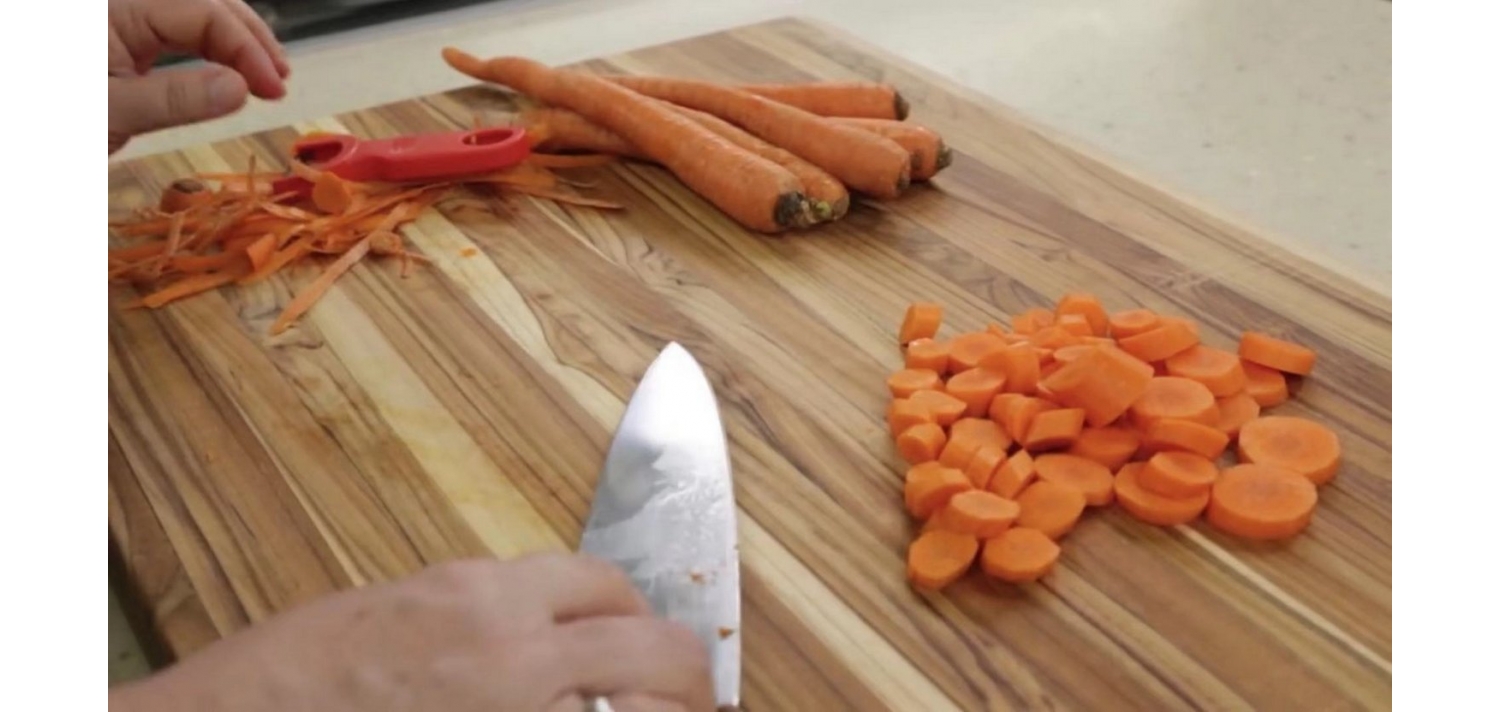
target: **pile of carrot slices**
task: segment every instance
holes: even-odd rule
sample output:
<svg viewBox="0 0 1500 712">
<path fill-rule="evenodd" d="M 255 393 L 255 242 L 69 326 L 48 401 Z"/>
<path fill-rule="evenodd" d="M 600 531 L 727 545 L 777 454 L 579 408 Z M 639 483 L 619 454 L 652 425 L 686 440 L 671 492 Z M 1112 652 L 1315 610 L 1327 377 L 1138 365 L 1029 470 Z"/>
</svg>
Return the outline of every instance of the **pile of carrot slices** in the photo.
<svg viewBox="0 0 1500 712">
<path fill-rule="evenodd" d="M 158 308 L 181 299 L 229 285 L 254 285 L 297 264 L 310 261 L 326 261 L 317 277 L 300 288 L 272 324 L 271 334 L 281 334 L 313 307 L 339 277 L 368 255 L 398 259 L 404 277 L 412 263 L 427 263 L 429 258 L 408 249 L 399 229 L 460 188 L 521 193 L 560 202 L 604 209 L 619 209 L 621 205 L 576 195 L 552 169 L 594 165 L 614 159 L 608 156 L 551 156 L 534 153 L 526 162 L 501 172 L 465 177 L 461 183 L 383 184 L 352 182 L 291 160 L 291 172 L 312 183 L 307 194 L 271 195 L 272 183 L 284 175 L 256 172 L 253 158 L 245 174 L 203 174 L 176 181 L 163 191 L 156 205 L 110 223 L 109 282 L 133 286 L 139 296 L 122 305 L 126 308 Z"/>
<path fill-rule="evenodd" d="M 1077 293 L 1064 296 L 1052 309 L 1035 308 L 1013 316 L 1009 331 L 994 323 L 982 332 L 959 333 L 939 340 L 944 309 L 933 302 L 910 304 L 898 333 L 906 366 L 886 380 L 892 397 L 886 417 L 898 454 L 906 462 L 905 507 L 923 526 L 908 550 L 907 578 L 919 588 L 941 589 L 970 571 L 976 560 L 985 574 L 1013 584 L 1033 581 L 1051 572 L 1061 553 L 1060 543 L 1089 509 L 1115 504 L 1145 523 L 1167 527 L 1203 519 L 1222 532 L 1245 539 L 1272 540 L 1293 537 L 1308 527 L 1318 500 L 1318 487 L 1332 480 L 1341 464 L 1340 440 L 1330 428 L 1308 419 L 1264 412 L 1289 400 L 1293 383 L 1312 372 L 1317 354 L 1306 347 L 1256 331 L 1243 332 L 1236 353 L 1201 343 L 1196 323 L 1138 308 L 1110 313 L 1095 295 Z"/>
<path fill-rule="evenodd" d="M 542 106 L 521 113 L 518 124 L 549 134 L 540 147 L 553 152 L 582 151 L 625 157 L 658 165 L 672 172 L 683 184 L 748 229 L 771 233 L 806 228 L 840 219 L 849 209 L 851 192 L 882 200 L 897 198 L 914 182 L 929 180 L 952 163 L 952 153 L 935 131 L 907 120 L 909 106 L 895 87 L 875 82 L 812 82 L 796 84 L 731 85 L 671 77 L 607 76 L 550 67 L 522 57 L 478 58 L 452 47 L 443 49 L 442 57 L 454 70 L 476 79 L 508 87 Z"/>
</svg>

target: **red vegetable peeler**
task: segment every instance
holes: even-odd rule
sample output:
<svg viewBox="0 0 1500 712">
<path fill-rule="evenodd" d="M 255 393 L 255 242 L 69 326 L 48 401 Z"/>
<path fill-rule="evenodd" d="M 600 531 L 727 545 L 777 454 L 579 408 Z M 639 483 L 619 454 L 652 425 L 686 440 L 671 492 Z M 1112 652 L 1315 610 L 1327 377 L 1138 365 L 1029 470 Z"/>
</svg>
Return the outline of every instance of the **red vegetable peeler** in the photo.
<svg viewBox="0 0 1500 712">
<path fill-rule="evenodd" d="M 475 130 L 423 134 L 378 140 L 361 140 L 351 135 L 324 135 L 307 138 L 295 143 L 293 152 L 297 160 L 314 169 L 331 172 L 339 177 L 358 182 L 415 182 L 447 179 L 498 171 L 515 166 L 528 158 L 531 152 L 524 128 L 492 127 Z M 272 195 L 292 193 L 302 196 L 309 194 L 312 184 L 300 176 L 289 176 L 273 181 Z"/>
</svg>

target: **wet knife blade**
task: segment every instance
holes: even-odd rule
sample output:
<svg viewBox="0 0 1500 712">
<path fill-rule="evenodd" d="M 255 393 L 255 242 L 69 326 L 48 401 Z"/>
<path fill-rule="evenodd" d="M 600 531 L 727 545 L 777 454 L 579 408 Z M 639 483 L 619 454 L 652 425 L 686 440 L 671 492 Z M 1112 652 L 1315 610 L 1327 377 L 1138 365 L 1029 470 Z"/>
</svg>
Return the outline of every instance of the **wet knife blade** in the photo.
<svg viewBox="0 0 1500 712">
<path fill-rule="evenodd" d="M 593 503 L 580 545 L 581 551 L 611 561 L 625 571 L 659 614 L 692 629 L 710 651 L 717 704 L 721 710 L 739 707 L 740 667 L 740 591 L 735 502 L 726 440 L 712 388 L 697 361 L 680 344 L 670 343 L 662 350 L 641 379 L 618 426 L 597 485 Z"/>
</svg>

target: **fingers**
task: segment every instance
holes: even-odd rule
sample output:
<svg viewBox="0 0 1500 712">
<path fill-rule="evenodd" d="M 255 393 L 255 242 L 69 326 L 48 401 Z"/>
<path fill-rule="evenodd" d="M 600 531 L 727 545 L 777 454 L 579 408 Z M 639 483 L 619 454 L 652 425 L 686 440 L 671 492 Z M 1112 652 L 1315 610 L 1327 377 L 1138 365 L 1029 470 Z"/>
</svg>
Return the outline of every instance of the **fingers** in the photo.
<svg viewBox="0 0 1500 712">
<path fill-rule="evenodd" d="M 584 555 L 539 555 L 520 560 L 515 563 L 516 575 L 524 576 L 534 589 L 533 593 L 550 608 L 555 621 L 562 622 L 593 616 L 631 616 L 651 613 L 649 604 L 620 569 L 602 560 Z"/>
<path fill-rule="evenodd" d="M 247 20 L 232 8 L 231 0 L 177 0 L 173 2 L 143 4 L 138 11 L 142 14 L 140 19 L 161 42 L 171 49 L 194 53 L 209 61 L 232 67 L 243 76 L 250 92 L 256 96 L 269 99 L 279 98 L 285 94 L 282 76 L 272 55 L 257 37 Z M 244 5 L 238 0 L 232 0 L 233 4 Z"/>
<path fill-rule="evenodd" d="M 559 626 L 557 652 L 570 663 L 571 688 L 582 694 L 609 698 L 613 707 L 617 698 L 627 702 L 651 703 L 634 697 L 647 696 L 661 702 L 672 702 L 689 711 L 712 711 L 715 706 L 708 654 L 700 640 L 687 628 L 658 618 L 642 617 L 600 617 L 579 620 Z M 660 703 L 646 710 L 663 709 Z M 632 697 L 620 698 L 623 693 Z"/>
<path fill-rule="evenodd" d="M 290 67 L 285 50 L 263 18 L 243 0 L 223 0 L 234 13 L 243 21 L 260 44 L 270 56 L 279 76 L 284 79 L 290 75 Z"/>
<path fill-rule="evenodd" d="M 246 82 L 240 75 L 224 67 L 208 66 L 194 69 L 163 70 L 136 77 L 110 77 L 109 82 L 109 128 L 112 147 L 118 137 L 125 138 L 155 130 L 213 119 L 232 113 L 241 107 L 247 99 Z"/>
</svg>

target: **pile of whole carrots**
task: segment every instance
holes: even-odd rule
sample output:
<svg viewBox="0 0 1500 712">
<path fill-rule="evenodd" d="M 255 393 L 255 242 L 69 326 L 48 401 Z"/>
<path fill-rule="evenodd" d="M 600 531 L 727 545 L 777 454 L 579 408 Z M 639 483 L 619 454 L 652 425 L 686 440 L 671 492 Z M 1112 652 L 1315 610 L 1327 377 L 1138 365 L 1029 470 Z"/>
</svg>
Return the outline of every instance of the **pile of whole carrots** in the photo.
<svg viewBox="0 0 1500 712">
<path fill-rule="evenodd" d="M 924 525 L 908 551 L 908 577 L 916 586 L 939 590 L 968 572 L 977 560 L 985 574 L 1012 583 L 1032 581 L 1051 571 L 1061 552 L 1059 543 L 1088 509 L 1117 503 L 1137 519 L 1160 527 L 1185 524 L 1204 516 L 1210 525 L 1233 536 L 1261 540 L 1293 537 L 1308 525 L 1318 501 L 1317 487 L 1333 479 L 1341 460 L 1340 441 L 1331 429 L 1305 418 L 1262 414 L 1291 397 L 1287 381 L 1310 374 L 1317 356 L 1308 348 L 1258 332 L 1243 332 L 1236 353 L 1204 345 L 1193 322 L 1139 308 L 1111 313 L 1091 294 L 1077 293 L 1064 296 L 1053 309 L 1031 309 L 1013 317 L 1009 332 L 999 326 L 938 340 L 944 310 L 935 303 L 910 305 L 899 332 L 906 368 L 889 376 L 888 424 L 900 456 L 909 464 L 904 487 L 906 508 Z"/>
<path fill-rule="evenodd" d="M 582 151 L 651 161 L 667 169 L 693 191 L 747 228 L 772 234 L 838 220 L 849 209 L 850 191 L 878 199 L 896 198 L 914 181 L 927 181 L 951 162 L 951 153 L 936 132 L 905 120 L 908 106 L 897 91 L 886 84 L 859 82 L 774 85 L 729 85 L 675 78 L 616 75 L 604 76 L 550 67 L 522 57 L 477 58 L 452 47 L 443 49 L 443 58 L 451 67 L 471 77 L 505 86 L 543 105 L 520 116 L 520 124 L 547 137 L 538 147 L 553 151 Z"/>
</svg>

